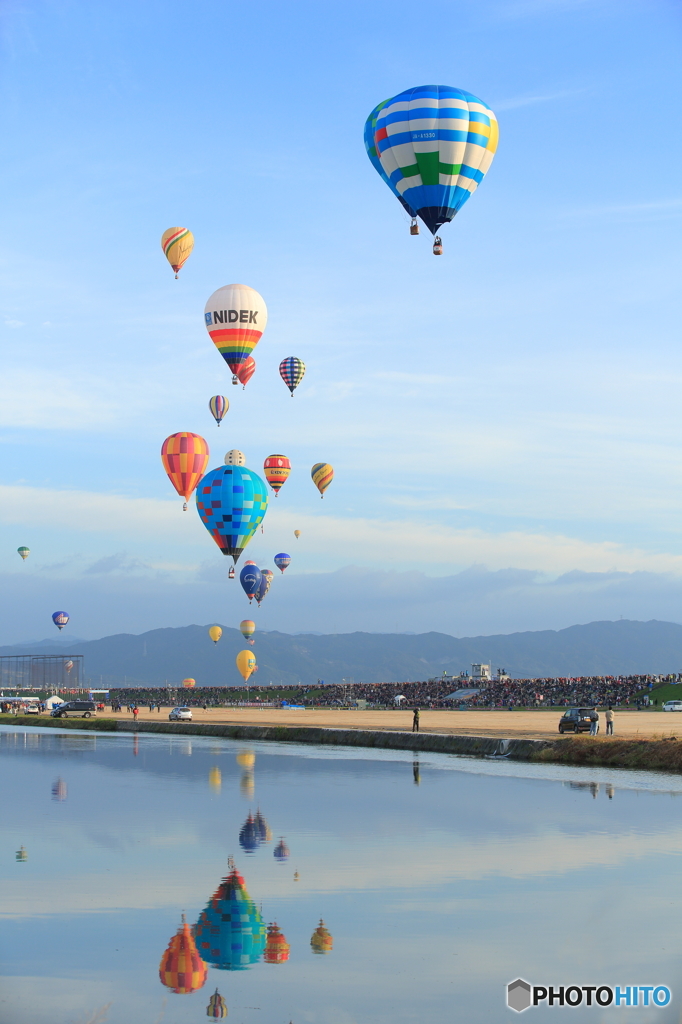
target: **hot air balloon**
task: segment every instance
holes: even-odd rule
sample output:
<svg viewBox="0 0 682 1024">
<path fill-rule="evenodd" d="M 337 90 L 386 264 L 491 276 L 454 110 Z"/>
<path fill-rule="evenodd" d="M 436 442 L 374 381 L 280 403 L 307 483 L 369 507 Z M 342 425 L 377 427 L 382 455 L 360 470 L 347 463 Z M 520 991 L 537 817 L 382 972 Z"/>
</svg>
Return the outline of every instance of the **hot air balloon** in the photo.
<svg viewBox="0 0 682 1024">
<path fill-rule="evenodd" d="M 290 950 L 290 946 L 285 937 L 281 932 L 277 924 L 273 923 L 268 926 L 267 931 L 266 947 L 263 956 L 264 963 L 281 963 L 289 960 Z"/>
<path fill-rule="evenodd" d="M 176 280 L 180 270 L 191 254 L 194 243 L 194 237 L 188 229 L 181 227 L 173 227 L 164 232 L 161 239 L 161 245 L 167 259 L 175 273 Z"/>
<path fill-rule="evenodd" d="M 246 385 L 253 375 L 256 369 L 256 364 L 255 359 L 250 355 L 238 368 L 235 375 L 242 384 L 244 390 Z M 234 379 L 232 383 L 237 383 Z"/>
<path fill-rule="evenodd" d="M 241 554 L 262 521 L 267 510 L 268 501 L 266 484 L 258 475 L 243 466 L 226 465 L 208 473 L 202 480 L 196 495 L 197 509 L 204 525 L 224 555 L 231 556 L 236 564 Z"/>
<path fill-rule="evenodd" d="M 243 620 L 240 624 L 240 630 L 242 634 L 247 641 L 251 640 L 255 632 L 256 628 L 255 622 L 251 620 Z"/>
<path fill-rule="evenodd" d="M 261 569 L 261 583 L 255 596 L 257 603 L 259 606 L 269 590 L 274 574 L 271 569 Z"/>
<path fill-rule="evenodd" d="M 196 681 L 192 678 L 187 678 L 182 681 L 183 688 L 191 689 L 196 686 Z"/>
<path fill-rule="evenodd" d="M 478 98 L 463 90 L 447 86 L 427 85 L 406 90 L 385 102 L 369 116 L 376 155 L 367 146 L 369 125 L 365 125 L 365 142 L 370 160 L 376 168 L 377 158 L 393 192 L 417 214 L 435 237 L 434 252 L 443 247 L 436 233 L 442 225 L 451 221 L 483 179 L 492 161 L 498 142 L 498 123 L 492 110 Z"/>
<path fill-rule="evenodd" d="M 274 558 L 274 563 L 280 570 L 283 574 L 291 561 L 291 556 L 286 553 L 282 552 L 277 554 Z"/>
<path fill-rule="evenodd" d="M 254 670 L 256 664 L 256 660 L 252 651 L 243 651 L 239 652 L 236 658 L 236 665 L 245 682 L 247 682 Z"/>
<path fill-rule="evenodd" d="M 28 856 L 26 849 L 22 845 L 18 851 L 16 851 L 15 858 L 17 862 L 27 862 Z"/>
<path fill-rule="evenodd" d="M 304 362 L 296 357 L 289 357 L 281 361 L 279 368 L 279 372 L 284 382 L 289 389 L 293 399 L 293 392 L 300 383 L 304 376 L 306 368 Z"/>
<path fill-rule="evenodd" d="M 227 465 L 246 466 L 246 461 L 244 453 L 236 449 L 233 449 L 226 453 L 224 460 L 224 464 Z"/>
<path fill-rule="evenodd" d="M 223 880 L 200 916 L 195 928 L 197 947 L 203 959 L 220 970 L 243 970 L 258 962 L 264 950 L 266 941 L 266 929 L 260 913 L 246 890 L 244 879 L 236 870 L 232 870 L 228 877 Z"/>
<path fill-rule="evenodd" d="M 207 443 L 201 436 L 188 432 L 179 432 L 169 436 L 162 445 L 161 456 L 165 471 L 178 494 L 184 498 L 183 510 L 187 510 L 187 502 L 205 473 L 209 458 L 209 449 Z"/>
<path fill-rule="evenodd" d="M 260 842 L 269 842 L 272 838 L 272 834 L 266 820 L 259 809 L 255 815 L 254 822 Z"/>
<path fill-rule="evenodd" d="M 225 396 L 219 395 L 214 395 L 209 401 L 209 408 L 211 413 L 219 426 L 229 408 L 229 401 Z"/>
<path fill-rule="evenodd" d="M 281 837 L 279 842 L 273 851 L 273 855 L 278 862 L 283 862 L 288 859 L 290 853 L 289 849 L 285 843 L 283 837 Z"/>
<path fill-rule="evenodd" d="M 70 673 L 74 666 L 74 662 L 71 660 L 69 660 L 63 664 L 66 671 L 67 675 L 70 675 Z"/>
<path fill-rule="evenodd" d="M 69 614 L 64 611 L 58 611 L 52 614 L 52 619 L 57 628 L 61 631 L 68 622 L 70 617 Z"/>
<path fill-rule="evenodd" d="M 301 534 L 301 531 L 297 529 L 298 530 L 294 530 L 294 535 L 296 539 L 299 539 Z"/>
<path fill-rule="evenodd" d="M 211 996 L 206 1011 L 207 1016 L 212 1019 L 225 1019 L 228 1015 L 228 1010 L 224 999 L 216 988 L 215 994 Z"/>
<path fill-rule="evenodd" d="M 215 625 L 208 629 L 208 634 L 211 640 L 216 644 L 220 639 L 222 635 L 222 627 Z"/>
<path fill-rule="evenodd" d="M 261 572 L 254 562 L 250 561 L 245 563 L 240 573 L 240 583 L 250 602 L 256 594 L 261 582 Z"/>
<path fill-rule="evenodd" d="M 267 310 L 264 300 L 254 289 L 242 284 L 232 284 L 220 288 L 210 296 L 206 304 L 204 315 L 206 328 L 212 340 L 232 371 L 233 375 L 233 383 L 237 383 L 237 371 L 242 363 L 249 357 L 260 339 L 267 323 Z"/>
<path fill-rule="evenodd" d="M 391 101 L 385 101 L 376 106 L 367 119 L 364 130 L 364 141 L 367 154 L 373 166 L 384 182 L 391 190 L 412 219 L 411 226 L 411 234 L 418 234 L 419 230 L 416 219 L 416 211 L 404 200 L 387 175 L 382 166 L 375 145 L 374 139 L 377 118 L 380 111 Z"/>
<path fill-rule="evenodd" d="M 199 953 L 190 929 L 183 914 L 181 926 L 171 940 L 161 960 L 159 967 L 159 976 L 162 984 L 177 994 L 187 994 L 202 988 L 205 983 L 208 971 Z"/>
<path fill-rule="evenodd" d="M 285 456 L 279 454 L 275 454 L 267 457 L 264 462 L 264 474 L 267 481 L 277 496 L 279 491 L 289 476 L 291 471 L 291 467 L 290 460 Z"/>
<path fill-rule="evenodd" d="M 328 487 L 332 481 L 334 474 L 333 468 L 329 464 L 323 463 L 318 463 L 313 466 L 311 470 L 311 476 L 320 493 L 322 498 L 324 497 L 324 492 Z"/>
<path fill-rule="evenodd" d="M 313 933 L 311 940 L 311 945 L 313 953 L 318 954 L 327 954 L 333 949 L 333 938 L 326 927 L 323 920 L 320 919 L 319 927 Z"/>
<path fill-rule="evenodd" d="M 23 560 L 26 560 L 30 553 L 30 549 L 26 546 L 22 546 L 17 549 L 17 552 Z"/>
<path fill-rule="evenodd" d="M 258 829 L 250 812 L 247 818 L 239 833 L 239 843 L 243 850 L 248 854 L 253 854 L 260 844 L 260 837 Z"/>
</svg>

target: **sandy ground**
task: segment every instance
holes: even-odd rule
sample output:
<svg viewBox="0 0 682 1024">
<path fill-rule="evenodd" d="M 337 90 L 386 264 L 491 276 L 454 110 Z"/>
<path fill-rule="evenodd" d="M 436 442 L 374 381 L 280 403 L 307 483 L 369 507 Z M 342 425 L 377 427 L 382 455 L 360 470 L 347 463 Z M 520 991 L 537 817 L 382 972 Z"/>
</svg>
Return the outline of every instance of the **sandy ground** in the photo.
<svg viewBox="0 0 682 1024">
<path fill-rule="evenodd" d="M 412 712 L 403 710 L 370 711 L 360 710 L 310 709 L 299 711 L 287 709 L 212 709 L 193 708 L 194 722 L 204 722 L 258 725 L 299 725 L 331 728 L 411 731 Z M 559 711 L 429 711 L 420 714 L 420 731 L 463 735 L 541 738 L 558 736 Z M 682 736 L 682 713 L 615 711 L 615 735 L 622 737 Z M 140 708 L 139 721 L 168 721 L 168 709 L 150 713 L 147 708 Z M 113 715 L 107 710 L 99 716 L 131 720 L 132 715 L 126 712 Z M 600 712 L 600 735 L 604 736 L 605 720 Z"/>
</svg>

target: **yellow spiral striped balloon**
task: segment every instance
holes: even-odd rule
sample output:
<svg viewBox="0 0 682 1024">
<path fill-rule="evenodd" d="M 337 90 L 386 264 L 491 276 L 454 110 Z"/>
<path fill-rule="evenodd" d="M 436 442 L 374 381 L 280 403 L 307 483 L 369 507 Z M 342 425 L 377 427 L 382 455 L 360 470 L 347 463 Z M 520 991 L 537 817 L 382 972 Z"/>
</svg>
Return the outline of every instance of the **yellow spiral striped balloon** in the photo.
<svg viewBox="0 0 682 1024">
<path fill-rule="evenodd" d="M 313 466 L 311 470 L 311 477 L 320 492 L 322 499 L 324 496 L 324 492 L 328 487 L 332 481 L 334 476 L 334 471 L 331 465 L 324 463 L 318 463 Z"/>
<path fill-rule="evenodd" d="M 176 280 L 179 271 L 191 254 L 194 244 L 194 238 L 191 232 L 183 227 L 172 227 L 164 232 L 161 239 L 161 245 L 167 259 L 175 273 Z"/>
</svg>

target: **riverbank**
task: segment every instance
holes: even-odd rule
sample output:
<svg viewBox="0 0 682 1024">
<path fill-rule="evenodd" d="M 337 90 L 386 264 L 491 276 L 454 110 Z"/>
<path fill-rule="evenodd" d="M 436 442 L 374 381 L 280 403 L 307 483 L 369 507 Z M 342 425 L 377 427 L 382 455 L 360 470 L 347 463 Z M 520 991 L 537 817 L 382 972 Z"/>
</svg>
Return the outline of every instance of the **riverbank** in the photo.
<svg viewBox="0 0 682 1024">
<path fill-rule="evenodd" d="M 58 719 L 49 717 L 0 715 L 0 724 L 107 732 L 172 734 L 227 738 L 243 742 L 270 741 L 320 745 L 331 745 L 444 753 L 469 756 L 503 756 L 513 760 L 682 772 L 682 743 L 671 737 L 624 739 L 605 737 L 572 736 L 553 739 L 533 739 L 505 736 L 478 736 L 428 732 L 413 733 L 395 730 L 333 729 L 315 726 L 302 726 L 282 724 L 269 726 L 232 723 L 171 722 L 164 720 L 134 722 L 131 718 Z"/>
</svg>

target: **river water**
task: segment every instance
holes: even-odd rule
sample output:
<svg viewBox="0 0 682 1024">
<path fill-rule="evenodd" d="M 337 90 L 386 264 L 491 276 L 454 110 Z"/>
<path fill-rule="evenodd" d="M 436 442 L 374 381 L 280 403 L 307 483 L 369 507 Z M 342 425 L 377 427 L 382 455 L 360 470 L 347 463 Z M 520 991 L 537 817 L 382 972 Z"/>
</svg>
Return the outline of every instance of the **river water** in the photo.
<svg viewBox="0 0 682 1024">
<path fill-rule="evenodd" d="M 559 1020 L 678 1024 L 682 999 L 682 923 L 679 874 L 682 851 L 682 778 L 659 774 L 527 765 L 440 755 L 211 740 L 188 736 L 118 735 L 1 728 L 0 1024 L 186 1024 L 205 1020 L 217 988 L 234 1024 L 485 1024 L 522 1019 L 531 1023 Z M 666 985 L 674 994 L 665 1008 L 535 1006 L 521 1016 L 505 1006 L 506 984 L 519 977 L 534 985 Z M 185 914 L 185 948 L 195 948 L 194 975 L 181 975 L 177 956 L 166 954 Z M 158 978 L 163 959 L 166 984 Z"/>
</svg>

